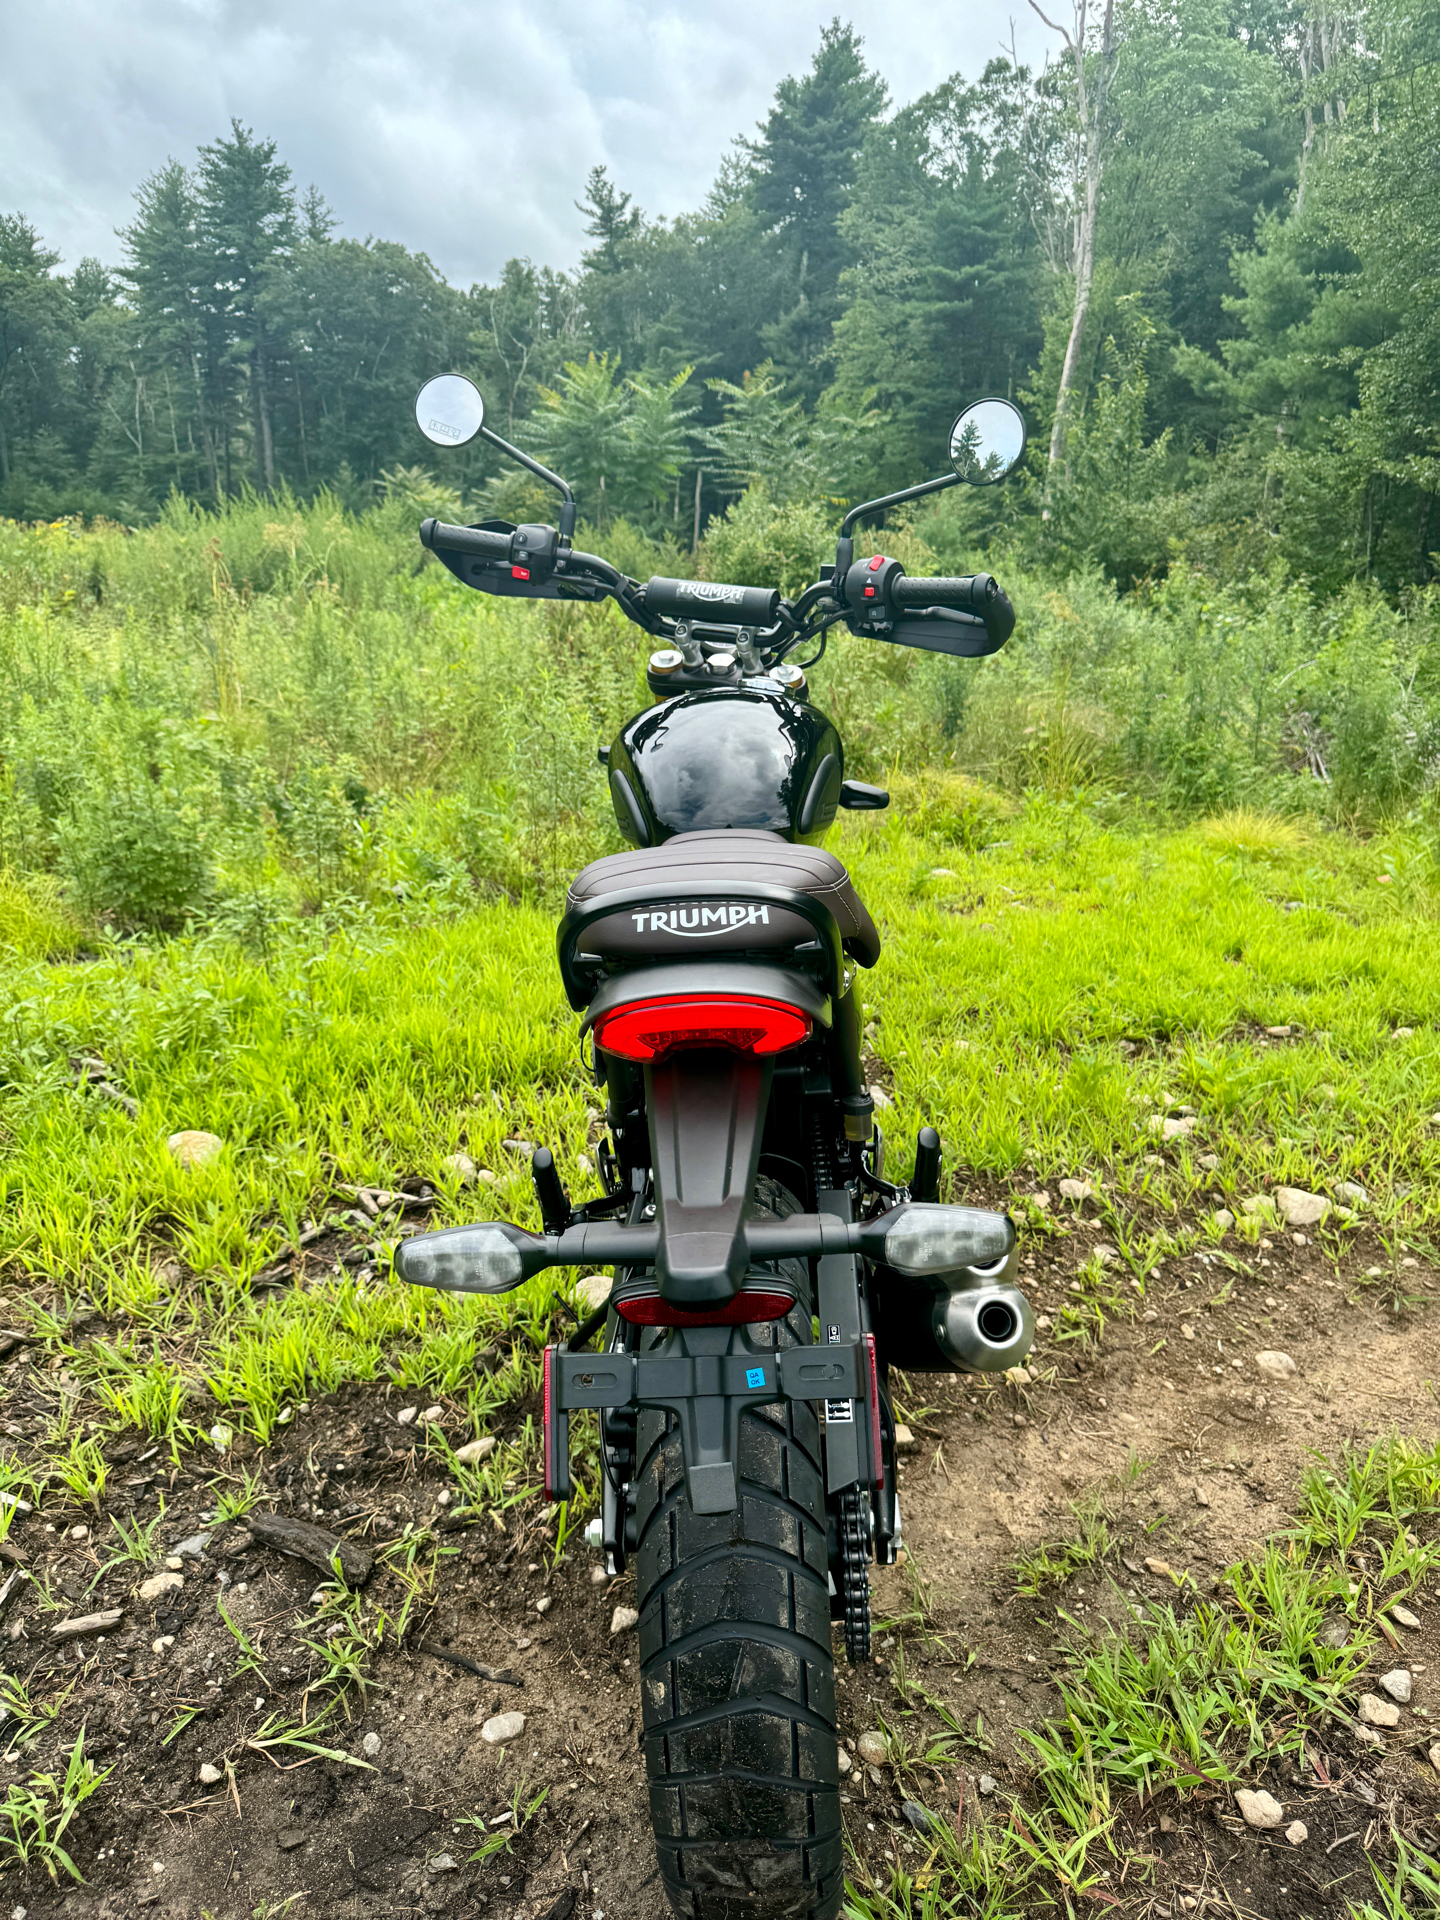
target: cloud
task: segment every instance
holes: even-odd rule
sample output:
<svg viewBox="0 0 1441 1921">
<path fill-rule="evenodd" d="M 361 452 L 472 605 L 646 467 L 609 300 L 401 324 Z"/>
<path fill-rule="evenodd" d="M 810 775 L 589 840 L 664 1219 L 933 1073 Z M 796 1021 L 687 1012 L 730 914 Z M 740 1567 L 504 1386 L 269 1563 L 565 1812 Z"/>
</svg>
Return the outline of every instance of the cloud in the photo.
<svg viewBox="0 0 1441 1921">
<path fill-rule="evenodd" d="M 494 276 L 508 256 L 573 267 L 585 243 L 577 201 L 590 167 L 602 162 L 650 215 L 672 216 L 699 204 L 727 147 L 765 115 L 779 78 L 806 67 L 832 7 L 785 0 L 734 0 L 704 8 L 650 0 L 602 0 L 564 7 L 542 0 L 461 0 L 448 6 L 405 0 L 151 0 L 47 0 L 39 7 L 8 6 L 0 30 L 0 170 L 6 211 L 24 211 L 71 265 L 84 253 L 115 261 L 137 183 L 172 156 L 190 162 L 197 146 L 226 132 L 232 116 L 274 140 L 300 186 L 315 182 L 336 210 L 345 234 L 391 238 L 423 251 L 457 284 Z M 898 103 L 959 70 L 975 78 L 1010 33 L 1005 0 L 942 9 L 932 0 L 866 0 L 841 12 L 854 22 Z M 1027 8 L 1016 20 L 1020 57 L 1038 59 L 1047 37 Z"/>
</svg>

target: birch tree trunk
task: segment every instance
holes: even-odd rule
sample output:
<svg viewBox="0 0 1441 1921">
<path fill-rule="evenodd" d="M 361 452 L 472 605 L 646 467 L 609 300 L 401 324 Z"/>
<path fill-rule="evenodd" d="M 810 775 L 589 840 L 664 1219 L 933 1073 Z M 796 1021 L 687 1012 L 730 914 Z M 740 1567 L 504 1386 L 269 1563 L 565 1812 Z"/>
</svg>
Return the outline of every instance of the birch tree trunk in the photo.
<svg viewBox="0 0 1441 1921">
<path fill-rule="evenodd" d="M 1075 402 L 1081 353 L 1091 299 L 1095 258 L 1095 246 L 1107 133 L 1105 122 L 1109 91 L 1115 63 L 1114 0 L 1105 0 L 1099 57 L 1089 84 L 1086 69 L 1086 35 L 1089 0 L 1077 0 L 1073 32 L 1049 19 L 1034 0 L 1029 3 L 1046 25 L 1061 36 L 1074 65 L 1078 119 L 1082 136 L 1084 187 L 1077 210 L 1075 227 L 1073 316 L 1058 389 L 1049 449 L 1046 494 L 1047 513 L 1058 466 L 1064 472 L 1066 437 Z"/>
</svg>

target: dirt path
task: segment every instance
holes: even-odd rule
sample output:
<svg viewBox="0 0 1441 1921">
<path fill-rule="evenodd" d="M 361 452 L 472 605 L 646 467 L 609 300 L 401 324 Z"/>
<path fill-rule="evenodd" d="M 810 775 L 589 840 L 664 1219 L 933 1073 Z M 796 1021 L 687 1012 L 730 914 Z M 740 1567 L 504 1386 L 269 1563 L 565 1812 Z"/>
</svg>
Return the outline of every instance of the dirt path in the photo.
<svg viewBox="0 0 1441 1921">
<path fill-rule="evenodd" d="M 578 1546 L 549 1580 L 540 1537 L 482 1527 L 447 1533 L 427 1638 L 524 1677 L 514 1691 L 417 1652 L 379 1658 L 367 1706 L 326 1736 L 367 1768 L 278 1747 L 267 1756 L 238 1744 L 277 1714 L 298 1717 L 307 1656 L 291 1627 L 318 1577 L 224 1529 L 181 1570 L 184 1586 L 153 1604 L 131 1603 L 120 1632 L 51 1649 L 34 1610 L 7 1619 L 9 1664 L 47 1694 L 60 1670 L 75 1687 L 56 1725 L 64 1746 L 84 1718 L 92 1751 L 116 1773 L 70 1831 L 86 1887 L 52 1892 L 42 1873 L 3 1876 L 3 1907 L 42 1915 L 655 1915 L 665 1911 L 644 1802 L 635 1630 L 609 1631 L 614 1608 L 634 1603 L 633 1581 L 595 1582 L 591 1557 Z M 1147 1555 L 1189 1574 L 1201 1589 L 1285 1524 L 1305 1455 L 1392 1429 L 1435 1436 L 1436 1302 L 1392 1322 L 1374 1293 L 1340 1285 L 1315 1250 L 1277 1235 L 1270 1266 L 1209 1307 L 1230 1275 L 1195 1259 L 1166 1262 L 1147 1293 L 1149 1319 L 1112 1321 L 1099 1354 L 1042 1346 L 1033 1384 L 913 1377 L 914 1449 L 903 1466 L 902 1503 L 911 1562 L 876 1577 L 877 1618 L 913 1612 L 919 1578 L 934 1639 L 904 1632 L 909 1669 L 990 1745 L 934 1772 L 933 1808 L 977 1819 L 983 1771 L 999 1799 L 1027 1790 L 1027 1762 L 1017 1732 L 1056 1714 L 1057 1605 L 1082 1622 L 1176 1592 L 1174 1578 L 1145 1569 Z M 1317 1893 L 1354 1870 L 1376 1810 L 1314 1785 L 1297 1796 L 1314 1839 L 1290 1856 L 1231 1822 L 1228 1804 L 1126 1812 L 1127 1832 L 1152 1865 L 1101 1904 L 1115 1914 L 1228 1912 L 1273 1914 L 1341 1912 L 1346 1892 Z M 362 1460 L 344 1489 L 355 1510 L 435 1522 L 446 1483 L 394 1426 L 400 1395 L 360 1388 L 315 1405 L 288 1430 L 280 1480 L 292 1512 L 335 1511 L 337 1479 L 325 1462 Z M 1436 1783 L 1425 1757 L 1438 1723 L 1435 1599 L 1400 1655 L 1415 1671 L 1414 1710 L 1389 1740 L 1376 1803 L 1435 1807 Z M 1042 1600 L 1018 1599 L 1008 1568 L 1017 1554 L 1068 1532 L 1073 1502 L 1095 1491 L 1107 1496 L 1115 1551 Z M 854 1766 L 844 1786 L 849 1837 L 864 1861 L 919 1860 L 889 1771 Z M 896 1708 L 893 1634 L 880 1631 L 871 1667 L 839 1670 L 842 1732 L 851 1739 Z M 1064 1301 L 1075 1269 L 1102 1236 L 1093 1224 L 1033 1256 L 1029 1280 L 1042 1313 Z M 12 1535 L 65 1592 L 79 1592 L 88 1548 L 34 1520 Z M 546 1789 L 546 1799 L 513 1844 L 472 1865 L 482 1834 L 458 1815 L 495 1821 Z M 175 1479 L 162 1536 L 167 1546 L 200 1528 L 204 1485 Z M 216 1590 L 267 1668 L 229 1681 L 238 1644 L 218 1621 Z M 515 1708 L 526 1714 L 524 1733 L 501 1749 L 480 1739 L 488 1718 Z M 1299 1373 L 1280 1383 L 1257 1372 L 1259 1349 L 1288 1351 Z M 48 1735 L 21 1762 L 6 1754 L 2 1784 L 50 1761 Z M 204 1785 L 199 1769 L 239 1754 L 235 1775 Z M 1347 1254 L 1348 1281 L 1380 1257 L 1362 1244 Z M 162 1748 L 184 1703 L 204 1710 Z M 141 1465 L 124 1497 L 154 1494 Z M 1435 1274 L 1407 1273 L 1413 1292 L 1435 1288 Z"/>
</svg>

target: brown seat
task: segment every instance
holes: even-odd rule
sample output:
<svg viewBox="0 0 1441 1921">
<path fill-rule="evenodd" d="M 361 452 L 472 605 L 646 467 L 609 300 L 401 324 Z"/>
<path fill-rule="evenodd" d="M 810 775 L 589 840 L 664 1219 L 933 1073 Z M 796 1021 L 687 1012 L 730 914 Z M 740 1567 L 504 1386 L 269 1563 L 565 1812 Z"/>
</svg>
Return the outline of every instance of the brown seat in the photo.
<svg viewBox="0 0 1441 1921">
<path fill-rule="evenodd" d="M 653 888 L 658 902 L 672 889 L 693 890 L 698 883 L 721 894 L 733 891 L 743 898 L 746 882 L 791 889 L 824 903 L 835 918 L 846 954 L 867 968 L 873 966 L 880 955 L 880 937 L 845 868 L 836 857 L 823 849 L 790 843 L 768 830 L 704 830 L 675 836 L 658 847 L 628 851 L 593 861 L 576 876 L 567 893 L 567 909 L 579 909 L 607 894 L 640 887 Z M 743 946 L 764 944 L 753 925 L 747 925 Z M 660 941 L 669 949 L 677 946 L 677 939 Z M 795 926 L 807 938 L 808 932 L 797 918 Z M 649 941 L 649 929 L 636 938 Z"/>
</svg>

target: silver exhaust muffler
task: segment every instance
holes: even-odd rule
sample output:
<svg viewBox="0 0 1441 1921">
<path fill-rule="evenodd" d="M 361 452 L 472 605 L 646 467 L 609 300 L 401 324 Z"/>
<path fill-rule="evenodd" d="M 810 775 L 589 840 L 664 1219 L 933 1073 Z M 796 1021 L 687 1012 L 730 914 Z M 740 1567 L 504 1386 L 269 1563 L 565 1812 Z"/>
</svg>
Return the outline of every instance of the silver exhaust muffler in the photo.
<svg viewBox="0 0 1441 1921">
<path fill-rule="evenodd" d="M 1014 1251 L 988 1268 L 971 1267 L 954 1276 L 951 1288 L 935 1297 L 931 1328 L 940 1350 L 955 1367 L 974 1372 L 1001 1372 L 1022 1362 L 1034 1344 L 1035 1326 L 1033 1307 L 1013 1281 L 1016 1263 Z"/>
</svg>

